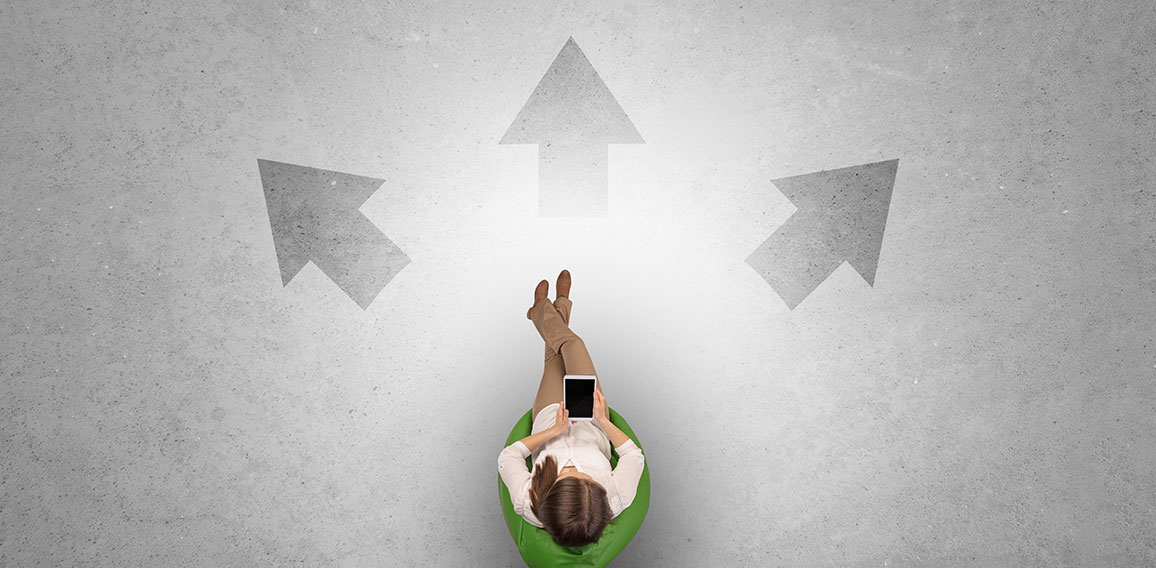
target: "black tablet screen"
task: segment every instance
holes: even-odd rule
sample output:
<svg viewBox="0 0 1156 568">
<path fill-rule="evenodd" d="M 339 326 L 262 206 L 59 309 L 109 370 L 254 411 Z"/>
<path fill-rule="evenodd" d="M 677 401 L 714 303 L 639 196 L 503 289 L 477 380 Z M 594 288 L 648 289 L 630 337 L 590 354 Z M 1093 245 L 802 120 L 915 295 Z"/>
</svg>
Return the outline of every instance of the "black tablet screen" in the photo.
<svg viewBox="0 0 1156 568">
<path fill-rule="evenodd" d="M 565 396 L 566 408 L 569 412 L 570 418 L 589 418 L 593 417 L 594 393 L 596 380 L 572 380 L 565 380 Z"/>
</svg>

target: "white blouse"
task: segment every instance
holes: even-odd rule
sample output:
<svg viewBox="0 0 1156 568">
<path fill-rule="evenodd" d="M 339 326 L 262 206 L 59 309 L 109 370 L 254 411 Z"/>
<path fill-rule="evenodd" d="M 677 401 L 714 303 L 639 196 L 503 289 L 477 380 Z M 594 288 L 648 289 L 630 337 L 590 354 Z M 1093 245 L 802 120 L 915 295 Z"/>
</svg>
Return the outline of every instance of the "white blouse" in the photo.
<svg viewBox="0 0 1156 568">
<path fill-rule="evenodd" d="M 547 455 L 553 455 L 558 464 L 559 474 L 566 465 L 572 465 L 579 471 L 588 475 L 606 490 L 613 517 L 617 516 L 633 502 L 644 467 L 644 453 L 630 438 L 615 449 L 620 457 L 615 469 L 610 468 L 610 442 L 596 422 L 573 422 L 566 434 L 550 440 L 534 451 L 533 468 L 538 468 Z M 502 449 L 498 459 L 499 474 L 510 494 L 514 510 L 531 524 L 540 527 L 545 527 L 531 510 L 530 490 L 532 482 L 532 472 L 526 468 L 525 460 L 532 453 L 520 440 Z"/>
</svg>

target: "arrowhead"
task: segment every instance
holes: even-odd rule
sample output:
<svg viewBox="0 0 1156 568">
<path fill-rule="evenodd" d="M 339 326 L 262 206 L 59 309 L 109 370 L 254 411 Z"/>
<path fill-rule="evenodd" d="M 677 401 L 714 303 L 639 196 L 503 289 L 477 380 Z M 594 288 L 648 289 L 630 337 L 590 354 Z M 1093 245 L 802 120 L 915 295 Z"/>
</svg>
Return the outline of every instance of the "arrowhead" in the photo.
<svg viewBox="0 0 1156 568">
<path fill-rule="evenodd" d="M 565 44 L 501 140 L 500 144 L 592 143 L 615 144 L 645 143 L 643 139 L 582 51 L 571 36 Z"/>
<path fill-rule="evenodd" d="M 792 310 L 820 285 L 845 261 L 849 262 L 869 284 L 873 286 L 898 160 L 892 160 L 824 171 L 773 180 L 775 184 L 799 209 L 746 258 L 746 262 L 769 283 Z"/>
<path fill-rule="evenodd" d="M 283 284 L 287 285 L 308 262 L 312 261 L 365 310 L 384 286 L 411 260 L 371 222 L 357 210 L 382 184 L 383 180 L 286 163 L 257 159 Z"/>
<path fill-rule="evenodd" d="M 824 247 L 831 257 L 848 261 L 871 286 L 874 282 L 898 161 L 894 159 L 843 168 L 828 170 L 772 180 L 775 186 L 799 209 L 790 219 L 793 230 L 807 234 L 809 239 L 819 239 L 825 243 Z"/>
</svg>

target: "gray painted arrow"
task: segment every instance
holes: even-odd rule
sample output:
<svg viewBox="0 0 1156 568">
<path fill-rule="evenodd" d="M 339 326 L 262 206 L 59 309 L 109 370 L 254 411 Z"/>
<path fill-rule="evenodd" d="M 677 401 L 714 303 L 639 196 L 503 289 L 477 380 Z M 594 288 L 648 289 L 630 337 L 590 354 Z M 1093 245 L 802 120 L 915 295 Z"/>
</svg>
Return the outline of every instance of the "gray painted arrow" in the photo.
<svg viewBox="0 0 1156 568">
<path fill-rule="evenodd" d="M 844 261 L 848 261 L 871 286 L 874 282 L 898 161 L 896 159 L 837 169 L 829 170 L 773 180 L 774 185 L 799 209 L 745 260 L 772 286 L 792 310 L 815 289 Z"/>
<path fill-rule="evenodd" d="M 279 162 L 257 159 L 283 284 L 287 285 L 309 261 L 313 262 L 351 298 L 365 310 L 388 282 L 410 262 L 409 258 L 368 219 L 357 209 L 382 185 L 383 180 Z"/>
<path fill-rule="evenodd" d="M 608 207 L 608 144 L 633 144 L 645 142 L 582 51 L 571 37 L 567 41 L 501 140 L 500 144 L 539 144 L 539 216 L 606 216 Z"/>
</svg>

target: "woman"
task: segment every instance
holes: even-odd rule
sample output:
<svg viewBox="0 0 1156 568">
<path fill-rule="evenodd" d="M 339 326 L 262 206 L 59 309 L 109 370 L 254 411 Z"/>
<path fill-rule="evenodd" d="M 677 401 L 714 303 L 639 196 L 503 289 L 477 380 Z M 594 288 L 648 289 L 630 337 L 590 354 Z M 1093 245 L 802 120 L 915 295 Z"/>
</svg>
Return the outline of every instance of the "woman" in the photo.
<svg viewBox="0 0 1156 568">
<path fill-rule="evenodd" d="M 569 298 L 572 277 L 566 269 L 557 278 L 557 297 L 553 303 L 547 301 L 549 283 L 543 279 L 535 289 L 533 305 L 527 313 L 545 342 L 545 368 L 532 408 L 533 424 L 531 435 L 504 448 L 498 458 L 499 473 L 510 493 L 514 510 L 533 525 L 544 528 L 558 546 L 577 547 L 599 540 L 605 527 L 633 501 L 644 466 L 644 456 L 640 448 L 609 420 L 608 408 L 597 376 L 593 421 L 570 421 L 563 405 L 563 375 L 568 374 L 596 375 L 591 359 L 582 340 L 568 326 L 572 303 Z M 612 470 L 609 463 L 612 443 L 619 456 L 617 467 Z M 525 458 L 532 455 L 533 473 L 526 469 Z"/>
</svg>

